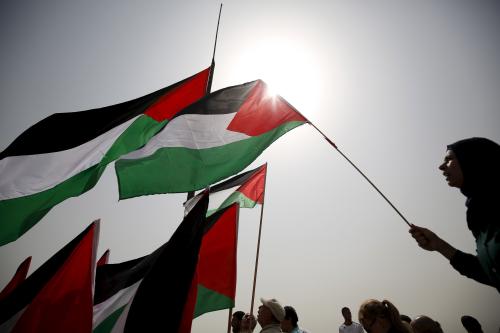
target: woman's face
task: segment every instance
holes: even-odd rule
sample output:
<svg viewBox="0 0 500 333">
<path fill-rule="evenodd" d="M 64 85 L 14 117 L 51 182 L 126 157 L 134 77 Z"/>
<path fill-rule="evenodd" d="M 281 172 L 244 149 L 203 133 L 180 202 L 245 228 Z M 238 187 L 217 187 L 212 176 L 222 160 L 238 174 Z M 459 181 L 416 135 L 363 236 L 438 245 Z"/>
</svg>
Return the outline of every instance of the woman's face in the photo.
<svg viewBox="0 0 500 333">
<path fill-rule="evenodd" d="M 453 187 L 462 188 L 464 181 L 462 170 L 456 157 L 453 151 L 449 150 L 445 154 L 444 162 L 439 166 L 439 170 L 443 171 L 443 175 L 444 175 L 449 186 Z"/>
</svg>

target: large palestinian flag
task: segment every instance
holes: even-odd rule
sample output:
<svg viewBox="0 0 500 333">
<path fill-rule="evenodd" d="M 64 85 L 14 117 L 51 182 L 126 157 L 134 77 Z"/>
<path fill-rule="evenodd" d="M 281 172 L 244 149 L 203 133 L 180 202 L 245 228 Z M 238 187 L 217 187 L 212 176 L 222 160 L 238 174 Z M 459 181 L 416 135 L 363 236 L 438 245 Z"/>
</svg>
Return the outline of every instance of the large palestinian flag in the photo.
<svg viewBox="0 0 500 333">
<path fill-rule="evenodd" d="M 207 96 L 180 112 L 141 149 L 124 156 L 116 162 L 115 167 L 118 176 L 121 199 L 150 194 L 193 191 L 200 189 L 237 173 L 242 170 L 258 157 L 265 149 L 283 134 L 308 121 L 281 97 L 268 95 L 265 82 L 258 80 L 252 82 L 219 90 Z"/>
<path fill-rule="evenodd" d="M 206 226 L 206 211 L 208 204 L 208 195 L 205 195 L 189 213 L 174 233 L 169 241 L 154 252 L 144 257 L 118 264 L 106 264 L 97 267 L 95 287 L 93 332 L 178 332 L 189 292 L 198 261 L 198 257 L 203 233 Z"/>
<path fill-rule="evenodd" d="M 235 176 L 225 181 L 210 187 L 209 206 L 207 216 L 211 216 L 214 212 L 227 207 L 234 203 L 238 203 L 241 208 L 253 208 L 257 204 L 262 204 L 264 199 L 265 184 L 267 168 L 267 163 L 257 168 Z M 187 213 L 201 197 L 202 192 L 184 203 L 185 211 Z"/>
<path fill-rule="evenodd" d="M 54 114 L 37 123 L 22 134 L 4 151 L 0 155 L 0 245 L 14 241 L 33 226 L 54 206 L 68 198 L 77 196 L 89 190 L 95 185 L 108 164 L 123 155 L 140 148 L 181 110 L 205 95 L 210 71 L 206 70 L 173 85 L 136 99 L 112 106 L 80 112 Z"/>
<path fill-rule="evenodd" d="M 0 301 L 0 332 L 6 332 L 19 333 L 23 332 L 42 333 L 48 332 L 59 333 L 86 333 L 92 330 L 92 288 L 94 273 L 95 257 L 99 228 L 98 221 L 94 223 L 41 266 L 15 289 L 4 300 Z"/>
</svg>

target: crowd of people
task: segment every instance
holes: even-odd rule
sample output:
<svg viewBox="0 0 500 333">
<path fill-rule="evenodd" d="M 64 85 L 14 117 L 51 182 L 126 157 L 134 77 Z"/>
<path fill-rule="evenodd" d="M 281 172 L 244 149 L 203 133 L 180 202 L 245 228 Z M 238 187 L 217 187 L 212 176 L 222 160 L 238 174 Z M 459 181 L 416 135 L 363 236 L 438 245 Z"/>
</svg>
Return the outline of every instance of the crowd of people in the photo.
<svg viewBox="0 0 500 333">
<path fill-rule="evenodd" d="M 439 322 L 425 315 L 420 315 L 412 319 L 408 316 L 400 313 L 396 306 L 387 300 L 380 301 L 373 299 L 369 299 L 362 303 L 358 313 L 359 323 L 353 321 L 351 312 L 348 307 L 343 307 L 341 311 L 344 321 L 339 327 L 339 333 L 444 333 Z M 259 306 L 257 317 L 249 313 L 246 314 L 242 311 L 236 311 L 232 316 L 231 325 L 233 333 L 253 333 L 258 323 L 261 328 L 260 333 L 311 333 L 298 325 L 299 318 L 295 309 L 291 306 L 282 306 L 278 300 L 261 298 L 262 305 Z M 461 317 L 462 325 L 467 333 L 483 333 L 480 323 L 472 316 L 465 315 Z"/>
<path fill-rule="evenodd" d="M 500 145 L 488 139 L 475 137 L 458 141 L 447 146 L 444 161 L 439 167 L 449 186 L 458 188 L 466 198 L 466 224 L 476 240 L 476 254 L 468 254 L 457 249 L 428 229 L 412 224 L 409 231 L 420 247 L 428 251 L 436 251 L 448 259 L 451 266 L 461 274 L 478 282 L 494 287 L 500 292 L 500 209 L 500 174 L 498 170 L 500 163 Z M 340 309 L 345 321 L 339 326 L 339 333 L 433 333 L 444 333 L 439 322 L 426 315 L 422 315 L 412 318 L 400 314 L 397 308 L 388 300 L 381 301 L 370 299 L 362 303 L 358 313 L 359 323 L 352 321 L 351 310 L 347 307 Z M 283 306 L 275 299 L 261 299 L 262 304 L 259 308 L 257 317 L 238 311 L 233 315 L 233 333 L 244 333 L 253 332 L 258 322 L 261 327 L 261 333 L 289 332 L 294 333 L 308 333 L 298 325 L 299 319 L 296 310 L 291 306 Z M 482 328 L 478 321 L 470 316 L 463 316 L 461 320 L 464 328 L 468 333 L 483 333 Z"/>
</svg>

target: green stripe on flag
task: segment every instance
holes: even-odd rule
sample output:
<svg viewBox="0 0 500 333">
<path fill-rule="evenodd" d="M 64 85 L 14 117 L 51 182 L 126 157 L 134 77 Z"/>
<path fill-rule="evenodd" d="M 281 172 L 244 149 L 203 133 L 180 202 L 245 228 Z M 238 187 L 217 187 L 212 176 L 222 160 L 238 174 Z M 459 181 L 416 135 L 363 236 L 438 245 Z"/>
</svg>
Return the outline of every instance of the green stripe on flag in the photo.
<svg viewBox="0 0 500 333">
<path fill-rule="evenodd" d="M 111 332 L 116 322 L 127 305 L 125 305 L 120 308 L 116 310 L 98 325 L 93 331 L 93 333 L 107 333 Z"/>
<path fill-rule="evenodd" d="M 0 225 L 0 246 L 15 240 L 31 228 L 56 205 L 69 198 L 78 196 L 94 187 L 108 164 L 112 162 L 121 156 L 142 146 L 155 134 L 165 126 L 168 121 L 164 121 L 159 123 L 147 116 L 140 116 L 117 139 L 104 156 L 100 163 L 93 166 L 81 172 L 52 188 L 35 194 L 6 200 L 0 201 L 0 220 L 3 221 Z"/>
<path fill-rule="evenodd" d="M 122 156 L 138 149 L 145 145 L 154 135 L 164 128 L 168 121 L 166 120 L 159 122 L 146 115 L 142 115 L 135 120 L 116 140 L 103 158 L 100 164 L 108 164 Z"/>
<path fill-rule="evenodd" d="M 120 190 L 120 199 L 125 199 L 143 195 L 166 193 L 178 193 L 198 190 L 236 173 L 242 170 L 251 163 L 270 145 L 281 136 L 292 129 L 303 124 L 303 121 L 293 121 L 282 125 L 264 134 L 217 147 L 197 150 L 181 147 L 170 147 L 160 149 L 150 156 L 139 159 L 125 159 L 119 160 L 115 164 Z"/>
<path fill-rule="evenodd" d="M 234 300 L 229 297 L 219 293 L 207 288 L 200 284 L 198 284 L 197 299 L 194 312 L 193 319 L 205 313 L 234 307 Z"/>
<path fill-rule="evenodd" d="M 232 193 L 231 193 L 218 208 L 207 211 L 207 217 L 211 215 L 217 211 L 227 207 L 234 203 L 238 203 L 241 208 L 253 208 L 258 203 L 250 199 L 240 192 L 236 191 Z"/>
</svg>

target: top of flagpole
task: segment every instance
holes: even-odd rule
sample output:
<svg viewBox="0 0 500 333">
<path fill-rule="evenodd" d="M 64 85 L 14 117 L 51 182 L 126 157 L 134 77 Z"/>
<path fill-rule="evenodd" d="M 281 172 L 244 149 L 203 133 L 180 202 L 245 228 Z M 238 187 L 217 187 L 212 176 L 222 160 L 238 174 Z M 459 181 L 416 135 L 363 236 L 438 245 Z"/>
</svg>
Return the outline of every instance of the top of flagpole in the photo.
<svg viewBox="0 0 500 333">
<path fill-rule="evenodd" d="M 214 62 L 216 49 L 219 26 L 221 14 L 223 4 L 221 2 L 219 12 L 217 25 L 215 37 L 215 41 L 214 46 L 212 60 L 212 65 Z"/>
<path fill-rule="evenodd" d="M 221 2 L 220 6 L 218 18 L 216 31 L 215 38 L 213 53 L 211 63 L 211 68 L 208 81 L 206 90 L 206 94 L 212 93 L 211 92 L 211 88 L 213 79 L 213 75 L 215 67 L 215 55 L 217 43 L 218 33 L 222 8 L 223 4 Z"/>
<path fill-rule="evenodd" d="M 220 6 L 218 18 L 216 31 L 215 38 L 213 53 L 211 62 L 210 71 L 207 84 L 206 87 L 205 95 L 207 95 L 211 93 L 212 82 L 213 80 L 213 75 L 215 67 L 215 54 L 216 50 L 218 33 L 221 14 L 223 4 L 221 2 Z M 187 195 L 187 200 L 188 200 L 194 197 L 194 191 L 189 191 Z"/>
</svg>

